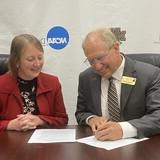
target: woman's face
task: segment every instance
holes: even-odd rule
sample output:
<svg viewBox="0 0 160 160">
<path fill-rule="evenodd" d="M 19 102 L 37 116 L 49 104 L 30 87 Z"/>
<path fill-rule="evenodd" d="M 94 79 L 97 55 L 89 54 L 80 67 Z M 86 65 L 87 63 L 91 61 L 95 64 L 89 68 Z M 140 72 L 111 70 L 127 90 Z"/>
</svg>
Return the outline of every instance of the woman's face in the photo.
<svg viewBox="0 0 160 160">
<path fill-rule="evenodd" d="M 23 79 L 26 80 L 31 80 L 37 77 L 41 71 L 42 69 L 43 63 L 44 65 L 44 60 L 43 55 L 44 53 L 38 50 L 34 45 L 30 44 L 28 44 L 25 48 L 23 53 L 21 55 L 20 60 L 18 64 L 18 76 Z"/>
</svg>

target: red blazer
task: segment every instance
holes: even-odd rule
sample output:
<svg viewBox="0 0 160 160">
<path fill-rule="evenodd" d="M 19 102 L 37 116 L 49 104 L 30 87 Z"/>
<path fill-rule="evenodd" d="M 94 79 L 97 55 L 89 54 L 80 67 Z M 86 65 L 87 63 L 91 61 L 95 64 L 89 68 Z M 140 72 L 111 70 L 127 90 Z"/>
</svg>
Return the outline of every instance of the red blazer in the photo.
<svg viewBox="0 0 160 160">
<path fill-rule="evenodd" d="M 43 120 L 47 122 L 48 122 L 48 124 L 53 126 L 60 125 L 66 125 L 68 122 L 68 116 L 67 116 L 63 100 L 63 98 L 61 90 L 61 86 L 59 81 L 57 77 L 44 73 L 41 72 L 37 78 L 37 91 L 36 96 L 37 100 L 37 104 L 39 108 L 39 112 L 40 112 L 38 116 Z M 10 120 L 14 119 L 16 118 L 18 114 L 22 114 L 23 112 L 22 99 L 20 95 L 20 91 L 17 84 L 17 80 L 16 79 L 12 77 L 10 73 L 7 73 L 1 76 L 0 77 L 0 130 L 5 130 Z"/>
</svg>

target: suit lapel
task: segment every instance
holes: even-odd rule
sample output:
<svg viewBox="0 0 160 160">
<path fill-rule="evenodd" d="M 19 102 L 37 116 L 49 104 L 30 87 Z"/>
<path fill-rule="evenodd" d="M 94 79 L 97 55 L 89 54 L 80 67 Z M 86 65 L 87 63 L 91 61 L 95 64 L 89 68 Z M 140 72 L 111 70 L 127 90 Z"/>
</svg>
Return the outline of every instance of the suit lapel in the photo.
<svg viewBox="0 0 160 160">
<path fill-rule="evenodd" d="M 133 77 L 137 78 L 136 77 L 135 63 L 136 62 L 127 57 L 125 57 L 125 66 L 123 74 L 123 76 Z M 133 85 L 123 84 L 122 82 L 121 91 L 121 108 L 122 112 L 120 113 L 123 113 L 124 108 L 128 100 L 128 98 L 133 87 Z"/>
<path fill-rule="evenodd" d="M 93 103 L 97 111 L 96 113 L 98 113 L 98 115 L 102 115 L 101 106 L 101 77 L 97 74 L 95 73 L 91 78 L 91 90 L 93 101 Z"/>
</svg>

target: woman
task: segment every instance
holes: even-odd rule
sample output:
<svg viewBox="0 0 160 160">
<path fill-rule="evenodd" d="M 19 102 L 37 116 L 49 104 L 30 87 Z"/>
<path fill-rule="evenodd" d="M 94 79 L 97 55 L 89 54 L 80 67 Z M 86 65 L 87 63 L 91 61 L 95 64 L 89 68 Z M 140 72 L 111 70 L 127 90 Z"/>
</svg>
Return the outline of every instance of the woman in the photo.
<svg viewBox="0 0 160 160">
<path fill-rule="evenodd" d="M 22 34 L 15 37 L 12 41 L 10 52 L 9 65 L 10 71 L 4 75 L 0 76 L 0 130 L 11 130 L 24 131 L 37 128 L 39 126 L 44 126 L 48 125 L 53 126 L 62 125 L 66 125 L 68 121 L 68 117 L 66 113 L 62 95 L 60 82 L 59 82 L 57 77 L 41 72 L 44 61 L 43 55 L 44 51 L 42 46 L 39 40 L 35 37 L 31 35 L 27 34 Z"/>
</svg>

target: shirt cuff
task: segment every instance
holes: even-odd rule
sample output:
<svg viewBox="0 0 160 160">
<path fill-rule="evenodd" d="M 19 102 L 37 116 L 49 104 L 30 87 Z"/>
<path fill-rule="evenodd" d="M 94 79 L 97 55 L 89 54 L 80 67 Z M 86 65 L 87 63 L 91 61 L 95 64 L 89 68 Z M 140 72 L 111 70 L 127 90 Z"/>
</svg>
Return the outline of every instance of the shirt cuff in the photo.
<svg viewBox="0 0 160 160">
<path fill-rule="evenodd" d="M 119 122 L 120 125 L 122 129 L 123 133 L 123 137 L 121 138 L 127 138 L 136 137 L 137 135 L 137 130 L 134 126 L 127 122 Z"/>
<path fill-rule="evenodd" d="M 92 115 L 86 118 L 86 124 L 89 125 L 88 121 L 90 121 L 88 120 L 96 115 Z"/>
</svg>

